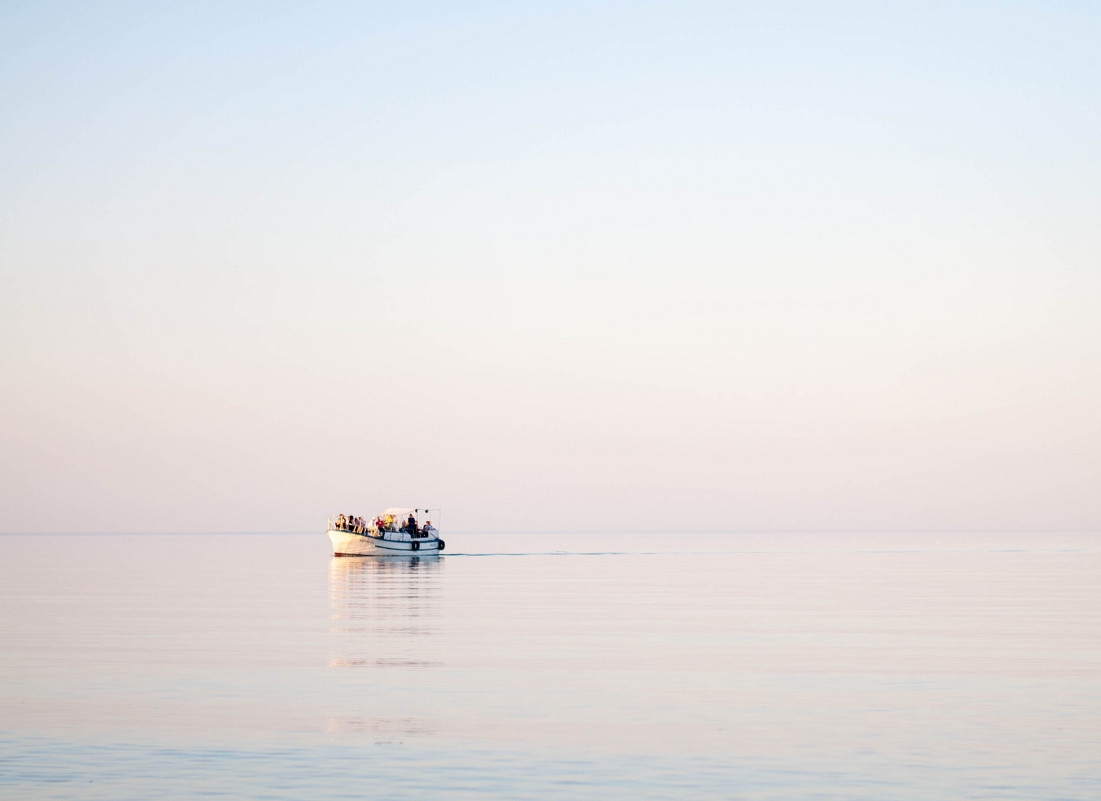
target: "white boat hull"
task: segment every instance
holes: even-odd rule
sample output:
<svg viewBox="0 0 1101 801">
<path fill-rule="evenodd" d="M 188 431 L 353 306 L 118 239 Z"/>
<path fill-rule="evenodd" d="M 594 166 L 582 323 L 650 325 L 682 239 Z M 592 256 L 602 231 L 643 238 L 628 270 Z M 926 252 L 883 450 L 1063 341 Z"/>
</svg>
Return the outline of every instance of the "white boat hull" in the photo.
<svg viewBox="0 0 1101 801">
<path fill-rule="evenodd" d="M 405 532 L 386 532 L 381 537 L 368 534 L 358 534 L 342 530 L 329 529 L 327 533 L 332 543 L 334 556 L 358 556 L 408 554 L 414 553 L 423 554 L 438 554 L 441 549 L 441 540 L 437 537 L 419 538 L 413 539 Z"/>
</svg>

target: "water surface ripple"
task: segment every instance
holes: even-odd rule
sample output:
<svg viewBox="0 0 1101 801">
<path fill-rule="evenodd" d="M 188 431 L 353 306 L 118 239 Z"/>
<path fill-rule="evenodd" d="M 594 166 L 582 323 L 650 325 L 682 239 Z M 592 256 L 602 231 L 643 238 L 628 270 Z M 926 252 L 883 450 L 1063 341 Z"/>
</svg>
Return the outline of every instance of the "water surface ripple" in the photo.
<svg viewBox="0 0 1101 801">
<path fill-rule="evenodd" d="M 0 796 L 26 799 L 265 798 L 397 798 L 1094 799 L 1101 796 L 1101 534 L 516 534 L 451 534 L 443 557 L 331 558 L 324 535 L 100 536 L 1 536 L 0 544 Z"/>
</svg>

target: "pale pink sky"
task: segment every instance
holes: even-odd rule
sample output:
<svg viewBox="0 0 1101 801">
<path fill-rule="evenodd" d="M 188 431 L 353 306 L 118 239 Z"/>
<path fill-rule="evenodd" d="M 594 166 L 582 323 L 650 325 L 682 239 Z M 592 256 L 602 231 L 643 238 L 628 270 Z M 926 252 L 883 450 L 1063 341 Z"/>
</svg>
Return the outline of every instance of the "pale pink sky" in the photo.
<svg viewBox="0 0 1101 801">
<path fill-rule="evenodd" d="M 319 528 L 330 512 L 372 513 L 389 505 L 442 506 L 445 528 L 471 530 L 1101 529 L 1101 319 L 1098 13 L 1091 7 L 877 11 L 799 4 L 772 10 L 692 3 L 675 11 L 560 6 L 512 12 L 422 6 L 383 14 L 352 7 L 282 12 L 263 19 L 227 12 L 178 19 L 165 9 L 38 15 L 30 6 L 0 13 L 0 333 L 0 531 L 301 531 Z"/>
</svg>

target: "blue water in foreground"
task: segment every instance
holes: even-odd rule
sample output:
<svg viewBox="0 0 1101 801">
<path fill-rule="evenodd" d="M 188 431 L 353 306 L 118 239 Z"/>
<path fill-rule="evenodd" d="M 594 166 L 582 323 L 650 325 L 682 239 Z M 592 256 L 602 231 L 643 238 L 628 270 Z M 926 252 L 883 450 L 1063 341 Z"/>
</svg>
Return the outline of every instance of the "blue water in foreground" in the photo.
<svg viewBox="0 0 1101 801">
<path fill-rule="evenodd" d="M 0 797 L 26 799 L 252 798 L 498 799 L 1092 799 L 1101 798 L 1101 534 L 445 535 L 449 548 L 442 557 L 331 558 L 324 533 L 287 536 L 0 536 Z"/>
</svg>

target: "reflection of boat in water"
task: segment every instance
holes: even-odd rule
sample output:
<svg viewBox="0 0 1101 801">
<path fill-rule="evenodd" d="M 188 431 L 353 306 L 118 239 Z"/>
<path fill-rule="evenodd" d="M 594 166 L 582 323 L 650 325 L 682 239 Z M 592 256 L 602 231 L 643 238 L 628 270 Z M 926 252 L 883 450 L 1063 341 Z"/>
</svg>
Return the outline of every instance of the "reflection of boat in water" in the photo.
<svg viewBox="0 0 1101 801">
<path fill-rule="evenodd" d="M 436 667 L 438 654 L 431 646 L 431 638 L 438 633 L 441 615 L 440 580 L 445 563 L 434 554 L 425 556 L 409 554 L 377 559 L 331 559 L 329 565 L 329 595 L 332 638 L 328 661 L 329 667 L 409 670 Z"/>
<path fill-rule="evenodd" d="M 403 622 L 420 616 L 430 599 L 434 602 L 438 595 L 438 581 L 443 562 L 433 554 L 428 555 L 410 554 L 396 555 L 392 558 L 355 560 L 332 558 L 329 565 L 329 589 L 334 619 L 356 619 L 363 623 L 370 621 L 382 627 L 405 626 Z"/>
<path fill-rule="evenodd" d="M 328 535 L 332 543 L 334 556 L 353 556 L 407 554 L 414 552 L 427 555 L 435 555 L 444 550 L 445 544 L 429 518 L 430 511 L 440 511 L 424 509 L 391 508 L 384 511 L 369 523 L 362 518 L 342 514 L 328 520 Z"/>
</svg>

